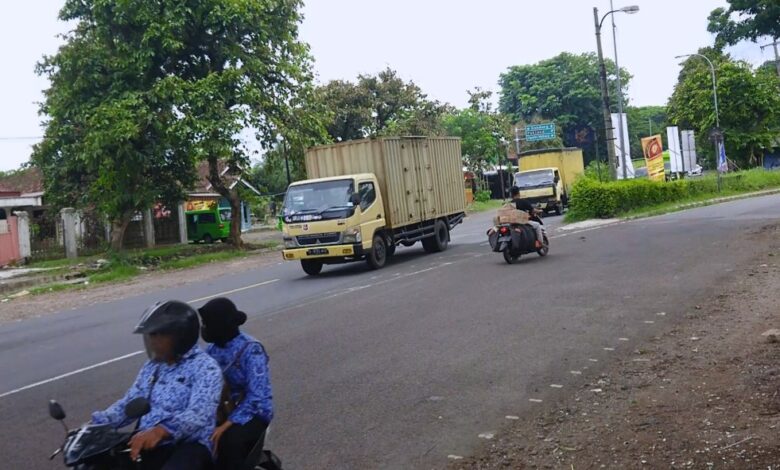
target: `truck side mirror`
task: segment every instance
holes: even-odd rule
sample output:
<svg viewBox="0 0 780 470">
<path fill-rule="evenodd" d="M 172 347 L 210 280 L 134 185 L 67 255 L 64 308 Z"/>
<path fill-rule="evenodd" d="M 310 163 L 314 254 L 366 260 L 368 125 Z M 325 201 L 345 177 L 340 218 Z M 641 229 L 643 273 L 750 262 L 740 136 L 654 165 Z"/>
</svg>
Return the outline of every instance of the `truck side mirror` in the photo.
<svg viewBox="0 0 780 470">
<path fill-rule="evenodd" d="M 359 194 L 352 194 L 350 200 L 350 201 L 353 205 L 354 206 L 359 206 L 361 202 L 361 198 Z"/>
</svg>

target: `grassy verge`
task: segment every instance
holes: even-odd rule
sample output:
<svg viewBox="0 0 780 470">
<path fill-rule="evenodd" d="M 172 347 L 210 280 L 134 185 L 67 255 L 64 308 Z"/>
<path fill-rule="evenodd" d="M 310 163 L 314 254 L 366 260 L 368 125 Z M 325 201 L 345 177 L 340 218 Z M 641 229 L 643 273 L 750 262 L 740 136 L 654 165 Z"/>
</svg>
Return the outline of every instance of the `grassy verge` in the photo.
<svg viewBox="0 0 780 470">
<path fill-rule="evenodd" d="M 72 260 L 54 260 L 35 263 L 31 267 L 52 269 L 48 273 L 79 273 L 83 276 L 73 281 L 50 284 L 29 289 L 30 294 L 35 295 L 87 288 L 92 285 L 126 281 L 146 272 L 186 269 L 206 264 L 226 261 L 249 256 L 262 251 L 275 248 L 280 244 L 276 240 L 257 244 L 247 244 L 244 249 L 237 250 L 228 245 L 177 245 L 144 250 L 130 250 L 119 253 L 106 253 L 99 256 L 82 257 Z M 101 259 L 106 261 L 95 264 Z"/>
<path fill-rule="evenodd" d="M 475 202 L 468 206 L 467 211 L 470 213 L 475 213 L 482 212 L 499 209 L 505 202 L 500 200 L 490 200 L 486 202 Z"/>
<path fill-rule="evenodd" d="M 716 204 L 730 198 L 738 199 L 741 197 L 748 197 L 752 194 L 759 194 L 762 192 L 750 192 L 724 191 L 716 197 L 708 196 L 692 197 L 676 203 L 667 203 L 649 207 L 641 208 L 624 213 L 621 217 L 628 219 L 632 219 L 657 216 L 688 209 L 692 207 L 701 207 Z M 766 189 L 765 192 L 780 191 L 780 187 L 775 189 Z"/>
</svg>

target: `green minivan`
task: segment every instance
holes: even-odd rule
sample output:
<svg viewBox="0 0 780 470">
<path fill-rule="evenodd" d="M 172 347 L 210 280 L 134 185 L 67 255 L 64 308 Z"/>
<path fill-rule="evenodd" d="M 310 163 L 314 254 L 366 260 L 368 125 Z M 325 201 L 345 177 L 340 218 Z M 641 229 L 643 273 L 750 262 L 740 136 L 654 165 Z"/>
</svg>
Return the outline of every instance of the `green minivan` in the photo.
<svg viewBox="0 0 780 470">
<path fill-rule="evenodd" d="M 196 242 L 202 242 L 210 244 L 218 240 L 225 242 L 228 238 L 230 233 L 231 209 L 228 207 L 221 207 L 212 209 L 189 211 L 185 213 L 187 224 L 187 232 L 189 241 Z"/>
</svg>

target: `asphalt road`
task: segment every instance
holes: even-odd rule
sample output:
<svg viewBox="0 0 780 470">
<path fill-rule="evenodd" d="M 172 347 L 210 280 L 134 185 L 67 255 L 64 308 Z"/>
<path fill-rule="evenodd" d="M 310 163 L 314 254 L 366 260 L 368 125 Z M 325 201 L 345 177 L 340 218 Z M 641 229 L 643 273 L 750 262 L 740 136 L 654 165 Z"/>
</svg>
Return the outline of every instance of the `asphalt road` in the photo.
<svg viewBox="0 0 780 470">
<path fill-rule="evenodd" d="M 61 468 L 60 462 L 50 463 L 46 456 L 60 443 L 61 429 L 46 416 L 47 399 L 57 398 L 67 410 L 71 425 L 86 420 L 92 410 L 104 407 L 125 391 L 143 361 L 139 338 L 129 334 L 144 307 L 159 299 L 201 300 L 225 292 L 251 316 L 245 328 L 263 341 L 270 354 L 277 416 L 273 424 L 268 446 L 280 455 L 287 468 L 425 468 L 445 466 L 449 455 L 466 455 L 484 442 L 477 435 L 497 431 L 512 416 L 554 401 L 573 388 L 586 383 L 615 356 L 629 353 L 642 341 L 681 320 L 685 311 L 729 281 L 737 267 L 753 261 L 757 249 L 746 234 L 780 219 L 780 196 L 769 196 L 583 231 L 556 231 L 556 218 L 546 219 L 553 239 L 549 258 L 530 256 L 511 267 L 484 245 L 489 215 L 474 216 L 454 232 L 451 248 L 442 254 L 425 255 L 420 248 L 402 249 L 386 269 L 372 273 L 361 264 L 330 267 L 318 278 L 306 278 L 296 264 L 276 265 L 205 282 L 0 326 L 0 467 L 12 469 Z"/>
</svg>

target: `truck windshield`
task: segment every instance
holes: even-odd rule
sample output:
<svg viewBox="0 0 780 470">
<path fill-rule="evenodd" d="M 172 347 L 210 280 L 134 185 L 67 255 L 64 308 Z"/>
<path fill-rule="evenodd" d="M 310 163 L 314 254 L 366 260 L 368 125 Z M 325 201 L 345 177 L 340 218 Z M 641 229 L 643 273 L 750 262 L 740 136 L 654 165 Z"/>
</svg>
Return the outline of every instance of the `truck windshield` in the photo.
<svg viewBox="0 0 780 470">
<path fill-rule="evenodd" d="M 354 190 L 354 184 L 352 180 L 336 180 L 322 182 L 310 183 L 292 186 L 288 190 L 284 203 L 283 212 L 286 221 L 291 222 L 328 219 L 333 218 L 341 218 L 349 216 L 355 210 L 351 201 Z"/>
<path fill-rule="evenodd" d="M 554 175 L 552 170 L 540 170 L 536 171 L 530 171 L 517 173 L 515 176 L 515 185 L 520 188 L 529 188 L 541 186 L 545 186 L 554 184 Z"/>
</svg>

